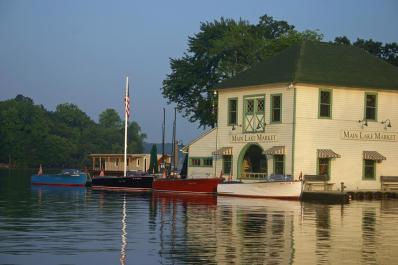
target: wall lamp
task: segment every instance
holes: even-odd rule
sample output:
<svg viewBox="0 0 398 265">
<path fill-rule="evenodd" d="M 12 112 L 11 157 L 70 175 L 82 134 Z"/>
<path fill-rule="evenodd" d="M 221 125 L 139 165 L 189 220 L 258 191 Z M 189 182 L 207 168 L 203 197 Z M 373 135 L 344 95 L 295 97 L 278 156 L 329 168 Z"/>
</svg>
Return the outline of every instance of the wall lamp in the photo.
<svg viewBox="0 0 398 265">
<path fill-rule="evenodd" d="M 381 124 L 384 124 L 384 129 L 387 129 L 387 126 L 389 128 L 393 127 L 391 126 L 391 122 L 390 119 L 385 119 L 387 120 L 381 121 Z"/>
<path fill-rule="evenodd" d="M 235 128 L 238 127 L 242 127 L 242 125 L 234 124 L 232 124 L 232 129 L 233 131 L 237 129 Z M 235 126 L 236 126 L 236 127 L 235 127 Z"/>
<path fill-rule="evenodd" d="M 364 128 L 364 126 L 368 126 L 367 120 L 365 119 L 361 120 L 358 120 L 358 123 L 361 123 L 361 128 Z"/>
</svg>

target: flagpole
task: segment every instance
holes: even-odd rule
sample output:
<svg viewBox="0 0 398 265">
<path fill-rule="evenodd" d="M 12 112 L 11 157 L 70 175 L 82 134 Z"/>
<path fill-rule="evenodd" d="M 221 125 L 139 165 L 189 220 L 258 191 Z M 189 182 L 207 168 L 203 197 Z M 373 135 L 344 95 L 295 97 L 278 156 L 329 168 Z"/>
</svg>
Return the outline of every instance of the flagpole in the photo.
<svg viewBox="0 0 398 265">
<path fill-rule="evenodd" d="M 126 76 L 125 96 L 125 122 L 124 141 L 124 175 L 122 176 L 126 176 L 127 170 L 127 134 L 128 120 L 129 114 L 128 116 L 129 109 L 128 111 L 129 105 L 128 107 L 129 101 L 129 85 L 128 76 Z"/>
</svg>

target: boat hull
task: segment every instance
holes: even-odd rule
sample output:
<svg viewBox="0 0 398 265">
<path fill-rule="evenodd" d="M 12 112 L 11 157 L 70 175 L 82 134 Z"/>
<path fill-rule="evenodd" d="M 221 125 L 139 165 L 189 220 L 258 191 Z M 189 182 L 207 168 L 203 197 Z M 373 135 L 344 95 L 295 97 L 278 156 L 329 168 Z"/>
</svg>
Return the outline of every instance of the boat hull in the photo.
<svg viewBox="0 0 398 265">
<path fill-rule="evenodd" d="M 92 179 L 92 188 L 95 189 L 109 190 L 132 191 L 146 191 L 151 190 L 154 177 L 152 176 L 129 176 L 125 177 L 117 176 L 97 176 Z"/>
<path fill-rule="evenodd" d="M 298 200 L 301 198 L 302 190 L 302 181 L 294 181 L 288 182 L 282 181 L 280 182 L 266 182 L 238 183 L 222 183 L 217 186 L 217 195 L 231 196 L 248 197 L 267 198 L 281 199 L 292 200 Z"/>
<path fill-rule="evenodd" d="M 60 186 L 86 186 L 87 180 L 88 182 L 88 178 L 87 174 L 71 175 L 53 174 L 55 175 L 35 175 L 31 176 L 31 184 L 34 185 Z"/>
<path fill-rule="evenodd" d="M 153 182 L 153 189 L 157 191 L 172 192 L 178 192 L 199 193 L 217 193 L 217 185 L 223 181 L 219 178 L 197 178 L 195 179 L 158 179 Z"/>
</svg>

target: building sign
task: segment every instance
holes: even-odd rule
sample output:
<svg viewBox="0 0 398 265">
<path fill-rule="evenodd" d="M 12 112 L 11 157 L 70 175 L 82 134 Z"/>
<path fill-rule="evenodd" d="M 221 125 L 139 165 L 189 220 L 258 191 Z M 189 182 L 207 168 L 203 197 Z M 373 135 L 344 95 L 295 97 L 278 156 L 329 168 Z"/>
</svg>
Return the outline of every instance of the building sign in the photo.
<svg viewBox="0 0 398 265">
<path fill-rule="evenodd" d="M 256 142 L 260 143 L 269 142 L 273 142 L 277 141 L 277 139 L 276 135 L 270 134 L 258 133 L 260 134 L 239 134 L 231 135 L 230 142 L 233 143 L 239 143 Z"/>
<path fill-rule="evenodd" d="M 360 131 L 346 130 L 342 130 L 341 133 L 341 138 L 345 140 L 352 140 L 373 141 L 393 142 L 397 142 L 398 140 L 398 133 L 394 132 L 378 132 Z"/>
</svg>

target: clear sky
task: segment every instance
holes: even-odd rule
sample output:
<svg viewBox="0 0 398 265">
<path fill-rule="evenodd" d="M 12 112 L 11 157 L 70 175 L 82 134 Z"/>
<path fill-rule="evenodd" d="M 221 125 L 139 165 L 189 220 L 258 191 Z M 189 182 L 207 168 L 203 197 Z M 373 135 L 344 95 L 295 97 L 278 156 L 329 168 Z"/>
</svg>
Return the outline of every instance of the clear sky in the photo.
<svg viewBox="0 0 398 265">
<path fill-rule="evenodd" d="M 199 31 L 200 22 L 213 21 L 222 17 L 247 20 L 256 24 L 260 16 L 267 14 L 278 20 L 285 20 L 301 31 L 307 29 L 318 30 L 325 35 L 324 41 L 332 40 L 337 36 L 345 35 L 353 41 L 357 38 L 372 39 L 383 42 L 398 42 L 398 1 L 348 0 L 321 1 L 317 0 L 286 1 L 280 0 L 202 0 L 198 1 L 180 0 L 135 0 L 92 0 L 38 0 L 32 1 L 0 0 L 0 100 L 14 98 L 18 93 L 32 98 L 36 104 L 43 104 L 47 110 L 54 110 L 57 104 L 66 102 L 73 103 L 97 121 L 100 112 L 108 108 L 113 108 L 123 114 L 123 91 L 125 76 L 129 75 L 130 81 L 133 119 L 139 123 L 149 142 L 161 142 L 162 107 L 166 107 L 167 115 L 167 132 L 166 139 L 170 140 L 172 133 L 173 106 L 168 105 L 161 93 L 162 82 L 170 72 L 169 58 L 181 57 L 187 48 L 187 39 Z M 187 143 L 201 133 L 196 124 L 192 124 L 179 116 L 177 123 L 177 138 Z"/>
</svg>

